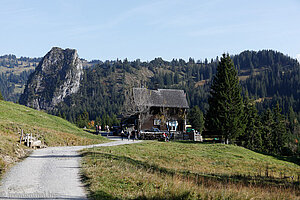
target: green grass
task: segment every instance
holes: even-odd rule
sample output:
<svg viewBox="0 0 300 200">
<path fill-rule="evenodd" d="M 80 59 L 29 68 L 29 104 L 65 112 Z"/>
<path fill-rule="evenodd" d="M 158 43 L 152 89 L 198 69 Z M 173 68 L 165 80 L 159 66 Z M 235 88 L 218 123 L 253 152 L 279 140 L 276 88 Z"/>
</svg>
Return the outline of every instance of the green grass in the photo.
<svg viewBox="0 0 300 200">
<path fill-rule="evenodd" d="M 150 141 L 133 145 L 128 145 L 84 150 L 82 153 L 84 157 L 82 163 L 82 168 L 83 178 L 93 199 L 253 199 L 295 199 L 300 198 L 300 194 L 299 183 L 296 178 L 300 175 L 300 166 L 291 162 L 287 162 L 271 156 L 262 155 L 238 146 L 218 144 L 211 144 L 172 142 L 167 143 Z M 294 179 L 288 178 L 282 178 L 285 176 L 294 176 Z"/>
<path fill-rule="evenodd" d="M 24 133 L 32 133 L 36 137 L 43 141 L 48 146 L 55 146 L 78 145 L 85 145 L 89 144 L 102 143 L 108 141 L 105 138 L 88 133 L 78 128 L 73 124 L 61 118 L 54 116 L 20 105 L 4 101 L 0 101 L 0 137 L 1 135 L 0 144 L 0 174 L 12 163 L 25 156 L 30 150 L 23 145 L 18 143 L 21 131 L 23 128 Z"/>
</svg>

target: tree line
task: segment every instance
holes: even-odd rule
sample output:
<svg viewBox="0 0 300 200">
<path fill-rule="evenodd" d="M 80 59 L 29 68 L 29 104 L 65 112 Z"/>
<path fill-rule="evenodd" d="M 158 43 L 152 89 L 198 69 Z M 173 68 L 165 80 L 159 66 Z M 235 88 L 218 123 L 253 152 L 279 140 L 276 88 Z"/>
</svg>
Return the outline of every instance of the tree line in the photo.
<svg viewBox="0 0 300 200">
<path fill-rule="evenodd" d="M 288 117 L 284 116 L 278 102 L 272 109 L 268 108 L 264 110 L 259 114 L 254 100 L 250 100 L 248 94 L 243 98 L 242 93 L 242 89 L 239 81 L 237 69 L 229 56 L 224 54 L 217 68 L 217 72 L 213 79 L 210 89 L 210 95 L 208 100 L 209 108 L 206 113 L 204 119 L 202 113 L 197 106 L 192 109 L 189 116 L 190 121 L 200 132 L 204 129 L 215 132 L 214 134 L 219 135 L 224 143 L 233 143 L 238 144 L 252 150 L 275 155 L 285 155 L 300 154 L 299 133 L 299 124 L 292 107 L 290 107 Z"/>
</svg>

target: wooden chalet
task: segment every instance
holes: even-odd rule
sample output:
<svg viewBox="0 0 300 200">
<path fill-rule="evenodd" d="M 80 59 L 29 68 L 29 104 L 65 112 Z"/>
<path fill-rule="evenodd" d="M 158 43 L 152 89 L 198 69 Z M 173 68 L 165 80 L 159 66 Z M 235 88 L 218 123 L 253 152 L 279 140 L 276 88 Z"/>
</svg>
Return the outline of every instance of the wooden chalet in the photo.
<svg viewBox="0 0 300 200">
<path fill-rule="evenodd" d="M 123 119 L 122 122 L 125 126 L 132 125 L 136 130 L 141 131 L 150 130 L 154 128 L 158 128 L 160 130 L 167 130 L 173 132 L 185 132 L 186 123 L 186 119 L 187 109 L 189 108 L 185 93 L 183 90 L 171 89 L 162 89 L 152 90 L 144 88 L 133 88 L 131 92 L 127 98 L 127 110 L 130 110 Z"/>
</svg>

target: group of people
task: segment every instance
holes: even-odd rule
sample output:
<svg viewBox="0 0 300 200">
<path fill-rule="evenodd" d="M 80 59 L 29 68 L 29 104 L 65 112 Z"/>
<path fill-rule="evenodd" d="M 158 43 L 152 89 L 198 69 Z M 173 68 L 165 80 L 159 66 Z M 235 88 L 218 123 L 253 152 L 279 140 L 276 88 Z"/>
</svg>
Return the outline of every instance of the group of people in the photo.
<svg viewBox="0 0 300 200">
<path fill-rule="evenodd" d="M 95 125 L 96 131 L 97 134 L 101 132 L 101 126 L 99 125 Z"/>
<path fill-rule="evenodd" d="M 101 125 L 95 125 L 96 131 L 96 133 L 100 133 L 102 128 L 101 129 Z M 110 128 L 107 124 L 105 127 L 104 125 L 104 130 L 102 131 L 110 132 Z"/>
<path fill-rule="evenodd" d="M 132 131 L 128 130 L 127 129 L 124 133 L 123 129 L 121 132 L 121 136 L 122 140 L 126 137 L 128 138 L 128 142 L 129 141 L 131 137 L 133 141 L 137 139 L 137 135 L 138 135 L 136 130 L 133 129 Z"/>
</svg>

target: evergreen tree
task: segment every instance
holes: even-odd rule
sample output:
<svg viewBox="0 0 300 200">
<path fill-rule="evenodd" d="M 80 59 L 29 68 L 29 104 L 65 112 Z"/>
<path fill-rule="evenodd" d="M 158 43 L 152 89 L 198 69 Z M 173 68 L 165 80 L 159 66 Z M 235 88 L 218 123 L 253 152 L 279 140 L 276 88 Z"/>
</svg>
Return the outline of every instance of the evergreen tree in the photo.
<svg viewBox="0 0 300 200">
<path fill-rule="evenodd" d="M 263 114 L 261 118 L 262 127 L 261 132 L 262 130 L 263 146 L 262 151 L 270 154 L 274 154 L 273 132 L 274 123 L 274 119 L 272 111 L 268 108 Z"/>
<path fill-rule="evenodd" d="M 243 135 L 242 141 L 242 145 L 249 149 L 258 151 L 262 150 L 262 144 L 261 127 L 261 123 L 258 116 L 258 112 L 255 106 L 254 102 L 249 102 L 251 101 L 247 100 L 246 99 L 244 112 L 245 116 L 245 122 L 246 126 L 245 131 Z"/>
<path fill-rule="evenodd" d="M 203 114 L 199 107 L 197 106 L 196 106 L 192 108 L 188 116 L 190 122 L 193 128 L 194 128 L 201 133 L 204 127 L 204 119 Z"/>
<path fill-rule="evenodd" d="M 287 141 L 288 137 L 287 136 L 287 132 L 286 128 L 285 119 L 283 115 L 281 114 L 281 110 L 278 103 L 277 103 L 273 110 L 274 116 L 273 136 L 274 149 L 274 153 L 280 155 L 282 155 L 284 151 L 285 146 L 287 145 Z"/>
<path fill-rule="evenodd" d="M 297 117 L 291 105 L 289 108 L 288 115 L 288 119 L 290 132 L 294 134 L 295 130 L 298 125 Z"/>
<path fill-rule="evenodd" d="M 85 111 L 77 117 L 77 119 L 76 123 L 78 127 L 82 128 L 87 126 L 89 122 L 89 116 L 87 111 Z"/>
<path fill-rule="evenodd" d="M 0 90 L 0 101 L 5 99 L 3 97 Z"/>
<path fill-rule="evenodd" d="M 244 126 L 242 118 L 243 118 L 243 102 L 241 94 L 241 86 L 240 88 L 237 72 L 231 59 L 229 55 L 224 54 L 217 68 L 217 72 L 214 78 L 211 86 L 210 97 L 208 100 L 209 106 L 206 117 L 206 126 L 209 130 L 214 131 L 221 133 L 227 144 L 231 142 L 237 138 L 243 132 Z"/>
</svg>

